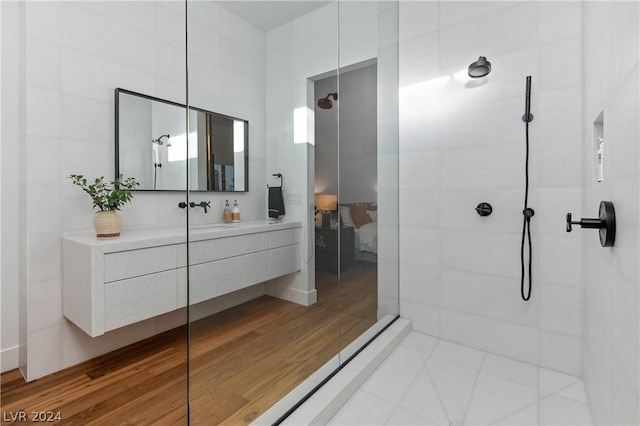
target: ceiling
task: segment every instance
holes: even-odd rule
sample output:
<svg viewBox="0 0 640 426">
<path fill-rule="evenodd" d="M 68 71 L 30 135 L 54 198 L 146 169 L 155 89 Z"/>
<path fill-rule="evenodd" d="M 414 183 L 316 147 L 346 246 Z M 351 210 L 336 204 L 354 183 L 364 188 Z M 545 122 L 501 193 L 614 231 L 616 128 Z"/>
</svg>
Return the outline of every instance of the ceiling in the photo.
<svg viewBox="0 0 640 426">
<path fill-rule="evenodd" d="M 332 1 L 283 0 L 279 1 L 251 1 L 238 0 L 234 1 L 220 1 L 216 2 L 241 18 L 266 32 L 328 4 L 332 3 Z"/>
</svg>

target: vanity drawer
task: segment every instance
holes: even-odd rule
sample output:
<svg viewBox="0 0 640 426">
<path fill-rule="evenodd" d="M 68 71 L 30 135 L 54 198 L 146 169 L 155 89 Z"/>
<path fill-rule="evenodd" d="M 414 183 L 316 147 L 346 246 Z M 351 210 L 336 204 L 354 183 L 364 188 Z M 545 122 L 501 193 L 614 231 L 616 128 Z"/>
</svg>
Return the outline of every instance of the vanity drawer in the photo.
<svg viewBox="0 0 640 426">
<path fill-rule="evenodd" d="M 177 245 L 168 245 L 135 250 L 131 250 L 105 254 L 104 259 L 104 282 L 111 282 L 173 269 L 177 267 Z"/>
<path fill-rule="evenodd" d="M 191 266 L 189 271 L 190 299 L 191 304 L 196 303 L 219 296 L 265 281 L 269 279 L 269 251 L 264 251 Z"/>
<path fill-rule="evenodd" d="M 300 228 L 296 228 L 292 229 L 287 229 L 269 232 L 269 247 L 272 248 L 286 246 L 300 243 Z"/>
<path fill-rule="evenodd" d="M 182 308 L 187 306 L 187 267 L 185 266 L 177 269 L 178 276 L 177 277 L 177 300 L 178 308 Z"/>
<path fill-rule="evenodd" d="M 269 278 L 271 279 L 297 271 L 301 270 L 301 260 L 300 245 L 297 244 L 276 248 L 269 251 L 270 255 L 270 274 Z"/>
<path fill-rule="evenodd" d="M 104 319 L 105 331 L 111 330 L 178 309 L 177 296 L 177 289 L 178 271 L 174 270 L 162 272 L 105 284 L 104 289 Z"/>
<path fill-rule="evenodd" d="M 189 251 L 190 265 L 194 265 L 242 255 L 269 249 L 269 237 L 267 232 L 258 233 L 236 236 L 200 241 L 190 243 Z M 179 257 L 180 261 L 179 266 L 186 266 L 186 244 L 181 244 Z"/>
</svg>

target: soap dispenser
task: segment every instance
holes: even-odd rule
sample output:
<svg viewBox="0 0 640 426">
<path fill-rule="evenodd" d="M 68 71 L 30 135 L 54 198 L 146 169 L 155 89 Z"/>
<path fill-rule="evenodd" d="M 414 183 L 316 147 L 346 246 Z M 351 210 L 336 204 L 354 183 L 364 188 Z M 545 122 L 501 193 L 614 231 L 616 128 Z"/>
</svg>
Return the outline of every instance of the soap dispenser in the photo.
<svg viewBox="0 0 640 426">
<path fill-rule="evenodd" d="M 225 200 L 225 204 L 223 212 L 223 222 L 226 223 L 231 223 L 232 221 L 232 213 L 231 209 L 229 205 L 229 201 L 227 200 Z"/>
<path fill-rule="evenodd" d="M 237 202 L 237 200 L 234 200 L 234 205 L 232 211 L 232 222 L 235 223 L 239 223 L 240 221 L 240 211 Z"/>
<path fill-rule="evenodd" d="M 596 152 L 596 178 L 597 182 L 604 182 L 604 140 L 600 136 L 599 140 L 599 144 L 598 148 Z"/>
</svg>

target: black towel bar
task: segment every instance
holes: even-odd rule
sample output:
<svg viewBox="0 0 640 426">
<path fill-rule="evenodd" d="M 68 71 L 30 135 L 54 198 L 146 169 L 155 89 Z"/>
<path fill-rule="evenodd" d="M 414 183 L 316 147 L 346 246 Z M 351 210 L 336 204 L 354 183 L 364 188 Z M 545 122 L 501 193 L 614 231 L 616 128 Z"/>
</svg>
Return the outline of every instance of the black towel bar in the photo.
<svg viewBox="0 0 640 426">
<path fill-rule="evenodd" d="M 281 189 L 283 186 L 283 175 L 280 173 L 275 173 L 277 174 L 274 174 L 271 176 L 278 177 L 280 178 L 280 185 Z M 269 185 L 266 186 L 269 187 Z"/>
</svg>

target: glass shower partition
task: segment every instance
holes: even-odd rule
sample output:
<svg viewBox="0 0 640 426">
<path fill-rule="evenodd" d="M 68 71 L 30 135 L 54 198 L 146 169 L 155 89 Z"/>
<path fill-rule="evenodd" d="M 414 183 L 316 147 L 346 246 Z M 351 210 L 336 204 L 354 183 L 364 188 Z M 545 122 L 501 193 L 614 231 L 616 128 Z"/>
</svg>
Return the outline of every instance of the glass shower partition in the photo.
<svg viewBox="0 0 640 426">
<path fill-rule="evenodd" d="M 398 315 L 397 108 L 397 6 L 395 2 L 224 2 L 187 1 L 188 129 L 185 149 L 188 215 L 187 264 L 181 296 L 188 308 L 189 406 L 191 424 L 273 424 L 283 419 L 293 406 Z M 348 205 L 366 204 L 365 214 L 375 223 L 372 238 L 380 242 L 367 253 L 357 253 L 359 229 L 346 227 L 339 211 Z M 349 174 L 348 164 L 358 156 L 359 145 L 344 144 L 341 132 L 357 130 L 367 120 L 366 155 Z M 361 68 L 374 89 L 365 89 L 356 78 L 349 79 L 354 86 L 342 92 L 340 80 Z M 281 192 L 285 211 L 269 215 L 270 194 Z M 343 128 L 353 116 L 341 108 L 342 102 L 369 113 Z M 319 140 L 334 151 L 318 169 Z M 325 133 L 317 128 L 321 115 L 332 117 Z M 374 179 L 359 180 L 350 187 L 345 183 L 359 172 Z M 333 108 L 318 108 L 318 101 L 329 93 Z M 333 86 L 320 94 L 319 84 L 328 78 Z M 330 195 L 328 204 L 321 205 L 319 195 Z M 319 175 L 331 176 L 325 183 L 332 186 L 323 187 Z"/>
<path fill-rule="evenodd" d="M 398 126 L 398 4 L 394 1 L 344 1 L 339 3 L 339 23 L 338 124 L 337 176 L 340 266 L 339 273 L 341 308 L 340 318 L 341 362 L 345 362 L 368 341 L 392 322 L 399 315 L 398 219 L 399 215 Z"/>
</svg>

